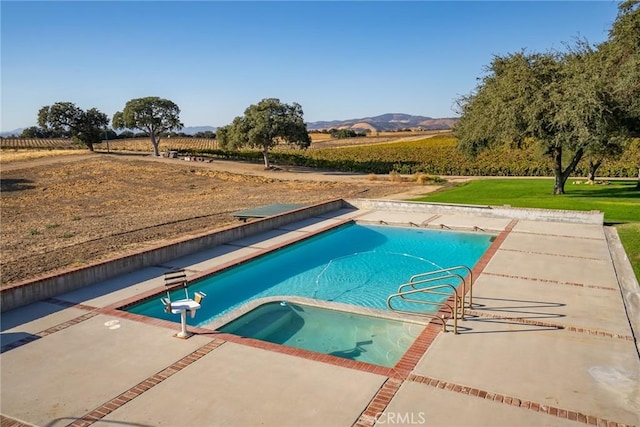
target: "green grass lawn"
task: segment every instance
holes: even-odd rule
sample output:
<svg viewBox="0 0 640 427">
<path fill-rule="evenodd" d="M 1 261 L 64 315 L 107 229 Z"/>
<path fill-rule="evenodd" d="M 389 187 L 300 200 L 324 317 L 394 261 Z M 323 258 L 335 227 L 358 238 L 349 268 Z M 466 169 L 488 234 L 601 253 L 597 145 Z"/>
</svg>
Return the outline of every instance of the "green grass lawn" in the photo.
<svg viewBox="0 0 640 427">
<path fill-rule="evenodd" d="M 604 213 L 606 223 L 615 225 L 635 272 L 636 276 L 640 279 L 640 190 L 636 189 L 636 181 L 613 181 L 608 185 L 596 185 L 574 184 L 572 180 L 567 182 L 564 195 L 552 195 L 553 179 L 481 179 L 443 189 L 414 200 L 421 201 L 486 205 L 540 208 L 549 209 L 578 210 L 588 211 L 597 210 Z"/>
<path fill-rule="evenodd" d="M 635 222 L 633 223 L 620 224 L 616 226 L 619 236 L 629 258 L 634 270 L 636 278 L 640 281 L 640 222 Z"/>
</svg>

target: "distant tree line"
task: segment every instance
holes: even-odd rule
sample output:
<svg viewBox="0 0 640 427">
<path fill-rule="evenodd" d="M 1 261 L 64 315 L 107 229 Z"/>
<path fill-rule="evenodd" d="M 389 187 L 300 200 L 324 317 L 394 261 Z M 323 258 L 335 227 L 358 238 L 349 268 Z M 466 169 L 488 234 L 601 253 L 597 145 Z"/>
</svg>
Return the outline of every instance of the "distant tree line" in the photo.
<svg viewBox="0 0 640 427">
<path fill-rule="evenodd" d="M 10 135 L 5 138 L 22 138 L 26 139 L 39 138 L 72 138 L 72 132 L 62 129 L 59 130 L 44 128 L 37 126 L 32 126 L 24 129 L 19 135 Z M 111 128 L 108 127 L 101 131 L 100 136 L 102 140 L 111 140 L 137 138 L 145 138 L 150 136 L 147 132 L 134 132 L 130 130 L 124 130 L 118 133 Z M 166 137 L 193 138 L 199 138 L 216 139 L 216 133 L 212 131 L 201 131 L 194 134 L 187 134 L 183 132 L 168 132 Z"/>
<path fill-rule="evenodd" d="M 367 136 L 367 132 L 356 132 L 355 130 L 349 129 L 331 129 L 330 128 L 329 133 L 332 137 L 332 138 L 341 139 L 359 137 L 363 137 Z"/>
<path fill-rule="evenodd" d="M 359 131 L 348 129 L 341 129 L 332 128 L 328 129 L 322 129 L 312 130 L 311 132 L 323 134 L 329 134 L 334 138 L 338 138 L 353 137 L 357 136 L 361 137 L 366 136 L 371 133 L 371 129 L 363 129 Z M 339 131 L 349 131 L 347 136 Z M 339 132 L 342 136 L 335 136 L 339 134 Z"/>
<path fill-rule="evenodd" d="M 123 110 L 115 113 L 111 121 L 111 128 L 108 127 L 109 121 L 107 115 L 94 108 L 85 111 L 70 102 L 58 102 L 50 106 L 43 106 L 38 113 L 38 125 L 24 130 L 19 137 L 26 138 L 70 138 L 87 146 L 90 151 L 94 150 L 93 144 L 108 140 L 142 137 L 148 137 L 152 145 L 154 156 L 160 156 L 159 149 L 161 138 L 181 137 L 186 138 L 217 138 L 223 148 L 234 149 L 249 146 L 261 148 L 266 168 L 269 168 L 268 151 L 276 145 L 284 143 L 305 148 L 312 142 L 303 119 L 302 107 L 298 103 L 286 104 L 275 98 L 266 98 L 246 109 L 244 116 L 236 117 L 232 123 L 219 129 L 216 133 L 209 131 L 204 131 L 191 135 L 180 132 L 184 125 L 179 121 L 180 108 L 170 100 L 154 97 L 147 97 L 129 100 Z"/>
</svg>

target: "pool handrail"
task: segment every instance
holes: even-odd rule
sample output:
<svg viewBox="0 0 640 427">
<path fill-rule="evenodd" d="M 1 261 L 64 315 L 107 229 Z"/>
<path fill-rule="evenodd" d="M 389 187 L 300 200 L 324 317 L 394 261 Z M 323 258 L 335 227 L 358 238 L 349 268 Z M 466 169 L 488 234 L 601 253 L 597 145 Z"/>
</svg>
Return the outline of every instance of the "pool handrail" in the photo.
<svg viewBox="0 0 640 427">
<path fill-rule="evenodd" d="M 466 277 L 468 276 L 469 278 L 468 295 L 469 293 L 469 303 L 468 307 L 472 309 L 473 303 L 473 285 L 474 283 L 472 270 L 468 266 L 461 265 L 428 272 L 416 274 L 409 279 L 409 283 L 413 282 L 415 279 L 437 274 L 454 271 L 461 269 L 466 270 L 467 276 L 462 276 L 463 290 L 463 305 L 466 301 L 467 289 L 467 284 Z"/>
<path fill-rule="evenodd" d="M 404 294 L 406 286 L 415 289 L 423 289 L 415 287 L 420 284 L 435 282 L 450 278 L 454 278 L 458 280 L 464 284 L 464 278 L 457 274 L 446 274 L 448 275 L 439 276 L 421 280 L 408 282 L 399 286 L 397 292 L 399 294 Z M 445 283 L 456 289 L 455 296 L 458 300 L 460 307 L 461 314 L 459 315 L 463 321 L 465 318 L 465 311 L 464 296 L 460 297 L 457 291 L 457 287 L 450 283 Z M 448 296 L 451 294 L 447 292 L 428 292 L 430 293 Z M 434 303 L 435 305 L 440 303 Z M 414 278 L 415 276 L 411 277 Z"/>
<path fill-rule="evenodd" d="M 438 292 L 433 291 L 434 289 L 447 288 L 451 288 L 455 296 L 453 297 L 454 305 L 453 309 L 445 300 L 445 304 L 452 310 L 452 316 L 454 323 L 454 334 L 458 334 L 457 327 L 458 311 L 460 298 L 455 287 L 450 284 L 439 284 L 430 287 L 414 289 L 408 291 L 400 292 L 393 294 L 388 297 L 386 302 L 389 309 L 394 312 L 412 315 L 417 315 L 429 317 L 433 319 L 437 319 L 441 321 L 443 325 L 443 331 L 447 333 L 447 324 L 444 315 L 440 316 L 435 314 L 423 313 L 412 311 L 401 310 L 393 308 L 391 301 L 393 298 L 400 297 L 406 301 L 429 305 L 436 305 L 441 306 L 442 304 L 429 301 L 418 300 L 407 298 L 405 296 L 417 293 L 433 293 L 438 294 L 451 295 L 450 293 Z"/>
</svg>

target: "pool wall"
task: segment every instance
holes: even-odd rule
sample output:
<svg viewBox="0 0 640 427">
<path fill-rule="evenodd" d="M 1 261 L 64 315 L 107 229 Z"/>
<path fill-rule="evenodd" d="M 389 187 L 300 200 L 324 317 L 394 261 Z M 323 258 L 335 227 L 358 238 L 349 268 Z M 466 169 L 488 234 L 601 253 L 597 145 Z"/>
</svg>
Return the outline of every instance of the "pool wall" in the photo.
<svg viewBox="0 0 640 427">
<path fill-rule="evenodd" d="M 2 312 L 47 299 L 59 294 L 72 291 L 127 273 L 159 264 L 209 248 L 290 224 L 295 222 L 341 209 L 345 207 L 343 199 L 337 199 L 293 210 L 286 213 L 229 226 L 221 229 L 185 239 L 166 245 L 159 246 L 139 252 L 117 257 L 112 259 L 18 283 L 0 290 L 0 311 Z"/>
</svg>

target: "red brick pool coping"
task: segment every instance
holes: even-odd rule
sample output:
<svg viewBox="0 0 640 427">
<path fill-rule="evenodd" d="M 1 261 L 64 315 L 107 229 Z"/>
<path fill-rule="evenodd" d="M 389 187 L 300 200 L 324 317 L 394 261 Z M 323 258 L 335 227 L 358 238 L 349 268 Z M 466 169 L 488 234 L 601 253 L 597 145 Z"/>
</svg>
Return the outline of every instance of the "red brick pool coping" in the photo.
<svg viewBox="0 0 640 427">
<path fill-rule="evenodd" d="M 592 425 L 612 427 L 623 427 L 623 424 L 582 413 L 462 385 L 411 373 L 415 367 L 442 330 L 432 319 L 394 367 L 389 368 L 256 340 L 196 327 L 188 327 L 191 332 L 200 336 L 212 336 L 211 341 L 159 372 L 151 376 L 68 425 L 73 427 L 88 426 L 100 420 L 114 411 L 227 342 L 231 342 L 342 367 L 387 376 L 386 380 L 353 426 L 366 427 L 373 426 L 384 411 L 405 381 L 413 382 L 525 409 Z M 2 346 L 2 353 L 87 320 L 99 314 L 114 316 L 175 330 L 176 323 L 126 312 L 118 309 L 140 299 L 158 295 L 157 289 L 103 308 L 79 304 L 52 298 L 45 302 L 88 311 L 87 313 L 18 341 Z M 603 331 L 498 315 L 478 310 L 467 310 L 468 315 L 502 319 L 524 324 L 567 330 L 574 332 L 632 341 L 633 337 Z M 478 278 L 518 221 L 513 219 L 497 237 L 473 269 L 473 276 Z M 30 425 L 4 415 L 0 415 L 0 427 L 24 427 Z M 588 286 L 600 289 L 612 290 L 614 289 L 597 286 Z M 442 310 L 438 314 L 451 315 L 448 311 Z M 582 284 L 562 283 L 580 286 L 587 286 Z M 287 241 L 284 246 L 292 243 Z"/>
<path fill-rule="evenodd" d="M 406 380 L 432 387 L 462 394 L 525 409 L 591 425 L 606 427 L 624 427 L 628 425 L 583 413 L 518 398 L 446 381 L 420 375 L 411 374 Z M 379 418 L 404 382 L 399 379 L 389 378 L 384 384 L 366 409 L 355 423 L 353 427 L 372 427 Z"/>
<path fill-rule="evenodd" d="M 215 339 L 208 343 L 161 371 L 151 376 L 119 395 L 95 409 L 69 425 L 75 427 L 81 427 L 88 426 L 110 414 L 112 412 L 124 405 L 176 373 L 180 371 L 217 348 L 225 342 Z"/>
</svg>

